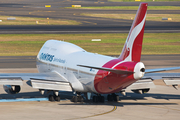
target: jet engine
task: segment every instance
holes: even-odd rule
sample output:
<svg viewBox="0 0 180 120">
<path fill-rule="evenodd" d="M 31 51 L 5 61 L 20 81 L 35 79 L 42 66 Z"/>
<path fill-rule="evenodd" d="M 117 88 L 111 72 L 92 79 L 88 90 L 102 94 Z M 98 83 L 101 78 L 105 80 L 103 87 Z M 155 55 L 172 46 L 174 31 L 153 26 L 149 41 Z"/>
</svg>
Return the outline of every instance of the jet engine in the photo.
<svg viewBox="0 0 180 120">
<path fill-rule="evenodd" d="M 16 94 L 20 92 L 21 88 L 20 86 L 16 85 L 3 85 L 4 91 L 9 94 Z"/>
</svg>

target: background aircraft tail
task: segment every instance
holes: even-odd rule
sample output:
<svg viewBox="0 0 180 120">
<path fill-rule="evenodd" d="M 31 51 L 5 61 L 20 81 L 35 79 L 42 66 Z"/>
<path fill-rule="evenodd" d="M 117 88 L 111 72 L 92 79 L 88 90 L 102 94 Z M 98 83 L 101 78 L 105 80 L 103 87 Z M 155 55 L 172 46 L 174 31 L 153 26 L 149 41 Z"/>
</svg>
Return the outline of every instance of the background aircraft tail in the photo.
<svg viewBox="0 0 180 120">
<path fill-rule="evenodd" d="M 128 36 L 126 40 L 126 42 L 120 56 L 119 55 L 119 59 L 126 61 L 132 61 L 139 62 L 141 58 L 141 54 L 142 46 L 143 36 L 144 32 L 145 22 L 147 7 L 148 4 L 146 3 L 141 3 L 139 6 L 139 8 L 136 14 L 136 16 L 134 20 L 130 30 Z"/>
</svg>

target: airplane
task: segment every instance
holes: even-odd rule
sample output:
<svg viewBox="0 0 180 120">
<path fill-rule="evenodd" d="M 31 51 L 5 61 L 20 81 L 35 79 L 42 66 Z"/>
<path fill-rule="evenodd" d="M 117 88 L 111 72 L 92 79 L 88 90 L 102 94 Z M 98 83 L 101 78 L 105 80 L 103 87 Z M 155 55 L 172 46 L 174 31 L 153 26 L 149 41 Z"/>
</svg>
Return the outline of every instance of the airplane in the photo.
<svg viewBox="0 0 180 120">
<path fill-rule="evenodd" d="M 3 86 L 5 91 L 10 94 L 15 94 L 20 92 L 21 86 L 23 80 L 28 80 L 27 84 L 39 90 L 42 95 L 46 92 L 53 91 L 53 95 L 49 95 L 49 101 L 60 101 L 59 91 L 69 91 L 74 93 L 72 100 L 74 102 L 80 102 L 84 101 L 84 97 L 81 95 L 84 94 L 86 99 L 90 100 L 92 98 L 93 102 L 104 102 L 105 98 L 104 98 L 103 94 L 107 94 L 107 101 L 119 101 L 119 96 L 115 93 L 119 93 L 125 94 L 125 90 L 129 88 L 136 93 L 144 93 L 148 92 L 152 84 L 152 79 L 159 79 L 166 78 L 167 85 L 172 85 L 177 88 L 177 86 L 180 82 L 179 80 L 174 80 L 172 81 L 168 78 L 180 78 L 180 74 L 176 73 L 172 74 L 156 73 L 153 72 L 159 72 L 163 71 L 180 69 L 180 67 L 163 68 L 155 69 L 145 69 L 145 65 L 141 62 L 140 63 L 144 30 L 148 3 L 141 3 L 137 12 L 126 40 L 125 44 L 121 53 L 119 57 L 117 58 L 88 52 L 82 48 L 74 44 L 62 41 L 56 40 L 50 40 L 46 41 L 40 50 L 37 56 L 37 68 L 40 73 L 4 73 L 0 74 L 0 82 Z M 94 94 L 92 97 L 92 92 Z"/>
</svg>

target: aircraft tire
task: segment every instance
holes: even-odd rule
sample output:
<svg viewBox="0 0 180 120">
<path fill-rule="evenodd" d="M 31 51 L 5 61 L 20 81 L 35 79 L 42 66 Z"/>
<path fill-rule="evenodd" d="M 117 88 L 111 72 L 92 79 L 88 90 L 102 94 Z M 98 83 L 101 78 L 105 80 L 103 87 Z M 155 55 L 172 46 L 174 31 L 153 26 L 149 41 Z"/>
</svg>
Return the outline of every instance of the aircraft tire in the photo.
<svg viewBox="0 0 180 120">
<path fill-rule="evenodd" d="M 53 102 L 54 100 L 54 96 L 53 95 L 49 95 L 48 99 L 49 97 L 49 101 Z"/>
<path fill-rule="evenodd" d="M 116 95 L 116 102 L 120 101 L 119 100 L 119 95 Z"/>
<path fill-rule="evenodd" d="M 104 96 L 99 96 L 99 101 L 103 103 L 104 103 Z"/>
<path fill-rule="evenodd" d="M 82 96 L 78 96 L 78 102 L 84 102 L 84 100 Z"/>
<path fill-rule="evenodd" d="M 77 103 L 78 99 L 77 96 L 73 96 L 71 101 Z"/>
<path fill-rule="evenodd" d="M 118 102 L 119 100 L 119 95 L 113 95 L 113 101 Z"/>
<path fill-rule="evenodd" d="M 98 96 L 93 96 L 93 102 L 98 103 Z"/>
<path fill-rule="evenodd" d="M 60 96 L 58 95 L 59 96 L 55 96 L 55 101 L 60 102 Z"/>
<path fill-rule="evenodd" d="M 108 102 L 109 101 L 113 101 L 113 96 L 109 94 L 107 97 Z"/>
</svg>

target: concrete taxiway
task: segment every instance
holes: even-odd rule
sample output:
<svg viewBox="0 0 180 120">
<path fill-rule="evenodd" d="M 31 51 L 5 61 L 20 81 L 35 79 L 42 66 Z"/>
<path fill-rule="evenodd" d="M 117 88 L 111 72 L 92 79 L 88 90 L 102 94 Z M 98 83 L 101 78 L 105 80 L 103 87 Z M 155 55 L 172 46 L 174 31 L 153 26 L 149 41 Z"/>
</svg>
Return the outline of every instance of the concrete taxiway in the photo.
<svg viewBox="0 0 180 120">
<path fill-rule="evenodd" d="M 61 97 L 62 101 L 60 102 L 39 101 L 13 102 L 7 101 L 9 102 L 0 102 L 0 118 L 3 120 L 5 119 L 24 120 L 36 119 L 41 120 L 57 119 L 68 120 L 81 119 L 86 120 L 90 119 L 95 120 L 103 119 L 124 120 L 145 120 L 143 119 L 152 120 L 160 120 L 179 119 L 180 115 L 180 89 L 176 90 L 171 86 L 165 86 L 161 80 L 157 80 L 155 83 L 157 87 L 152 89 L 148 93 L 143 95 L 132 93 L 131 91 L 127 91 L 127 95 L 123 96 L 119 93 L 121 101 L 117 102 L 109 102 L 105 101 L 105 103 L 98 103 L 98 104 L 90 102 L 78 103 L 72 103 L 70 100 L 73 94 L 66 92 L 60 92 Z M 179 55 L 158 55 L 156 56 L 142 56 L 142 61 L 146 64 L 146 68 L 157 67 L 162 67 L 179 66 Z M 27 98 L 25 99 L 43 98 L 47 98 L 48 95 L 42 96 L 37 89 L 33 89 L 27 85 L 25 80 L 22 87 L 22 91 L 18 94 L 14 95 L 10 95 L 6 94 L 0 85 L 0 96 L 1 100 L 4 99 L 12 100 L 13 99 L 20 99 Z M 37 68 L 1 68 L 0 73 L 20 73 L 33 72 L 37 72 Z M 172 71 L 173 72 L 180 72 L 180 70 Z M 14 59 L 17 57 L 11 57 Z M 18 60 L 16 60 L 15 65 Z M 5 58 L 8 60 L 6 56 Z M 23 65 L 24 63 L 20 64 Z"/>
<path fill-rule="evenodd" d="M 39 101 L 32 102 L 0 102 L 0 116 L 2 120 L 6 119 L 23 120 L 28 120 L 32 119 L 43 120 L 55 119 L 68 120 L 81 119 L 86 120 L 90 119 L 95 120 L 103 119 L 124 120 L 145 120 L 143 119 L 150 120 L 160 120 L 179 119 L 180 111 L 180 90 L 176 90 L 172 87 L 160 85 L 157 85 L 156 88 L 151 89 L 149 93 L 141 95 L 133 93 L 128 91 L 126 97 L 120 96 L 121 101 L 117 102 L 112 102 L 98 103 L 98 104 L 90 102 L 78 103 L 73 103 L 69 100 L 72 94 L 68 93 L 62 93 L 60 97 L 64 100 L 60 102 Z M 34 93 L 28 88 L 22 90 L 27 92 Z M 2 89 L 0 89 L 0 90 L 2 94 Z"/>
</svg>

